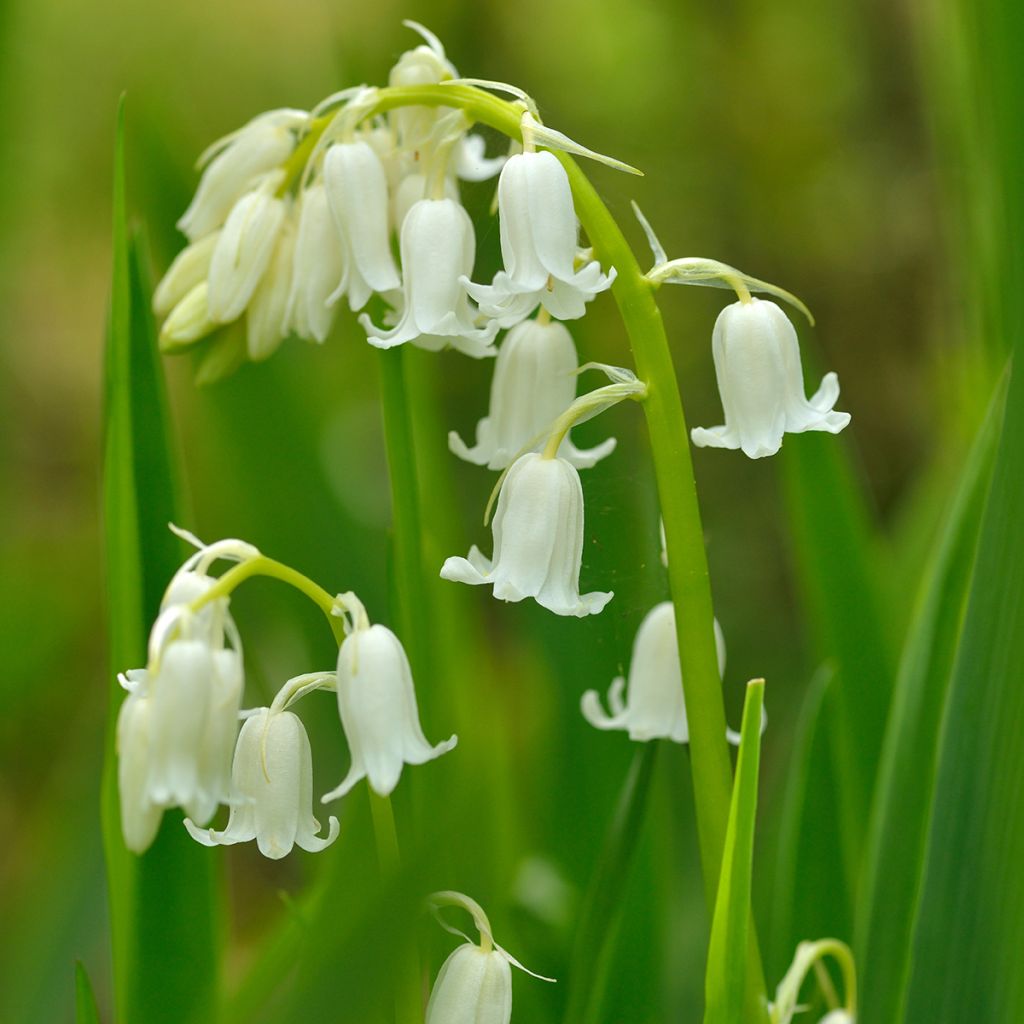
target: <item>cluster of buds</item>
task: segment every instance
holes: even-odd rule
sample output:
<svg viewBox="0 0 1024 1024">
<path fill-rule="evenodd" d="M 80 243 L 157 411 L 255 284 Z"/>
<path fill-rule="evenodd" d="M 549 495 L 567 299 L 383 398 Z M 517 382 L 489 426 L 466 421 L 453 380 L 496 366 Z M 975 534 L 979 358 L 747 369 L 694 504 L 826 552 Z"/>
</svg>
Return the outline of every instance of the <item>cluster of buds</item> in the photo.
<svg viewBox="0 0 1024 1024">
<path fill-rule="evenodd" d="M 353 765 L 343 784 L 322 797 L 324 804 L 340 798 L 365 776 L 376 793 L 387 797 L 398 783 L 404 764 L 422 764 L 453 749 L 457 737 L 431 747 L 420 726 L 411 670 L 399 637 L 382 625 L 372 624 L 355 593 L 338 594 L 333 612 L 342 619 L 346 635 L 339 649 L 337 671 L 305 674 L 286 681 L 270 706 L 241 711 L 244 683 L 240 637 L 229 612 L 227 587 L 209 573 L 216 560 L 227 559 L 256 570 L 263 556 L 252 546 L 233 539 L 206 546 L 183 534 L 200 547 L 173 578 L 151 633 L 148 668 L 127 672 L 121 679 L 129 694 L 120 709 L 117 732 L 123 837 L 128 848 L 141 854 L 153 842 L 165 809 L 179 805 L 186 813 L 185 826 L 194 839 L 207 846 L 228 845 L 255 840 L 261 853 L 272 859 L 283 858 L 297 845 L 311 853 L 323 850 L 338 838 L 338 820 L 331 816 L 326 837 L 312 812 L 313 778 L 311 746 L 301 719 L 288 708 L 313 690 L 336 691 L 340 719 Z M 230 809 L 224 830 L 206 827 L 221 804 Z"/>
</svg>

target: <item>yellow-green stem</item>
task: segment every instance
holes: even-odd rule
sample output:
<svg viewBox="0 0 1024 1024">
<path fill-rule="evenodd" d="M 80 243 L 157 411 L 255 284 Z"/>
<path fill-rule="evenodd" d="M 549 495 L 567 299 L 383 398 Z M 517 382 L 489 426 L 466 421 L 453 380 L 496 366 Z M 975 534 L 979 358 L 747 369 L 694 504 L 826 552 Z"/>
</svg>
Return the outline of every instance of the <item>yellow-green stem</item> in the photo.
<svg viewBox="0 0 1024 1024">
<path fill-rule="evenodd" d="M 341 618 L 333 614 L 336 602 L 332 595 L 304 575 L 284 564 L 262 555 L 242 562 L 226 572 L 205 592 L 192 602 L 192 610 L 197 611 L 205 605 L 220 598 L 229 596 L 241 583 L 254 576 L 266 576 L 286 583 L 303 593 L 323 611 L 339 644 L 344 640 L 344 624 Z"/>
</svg>

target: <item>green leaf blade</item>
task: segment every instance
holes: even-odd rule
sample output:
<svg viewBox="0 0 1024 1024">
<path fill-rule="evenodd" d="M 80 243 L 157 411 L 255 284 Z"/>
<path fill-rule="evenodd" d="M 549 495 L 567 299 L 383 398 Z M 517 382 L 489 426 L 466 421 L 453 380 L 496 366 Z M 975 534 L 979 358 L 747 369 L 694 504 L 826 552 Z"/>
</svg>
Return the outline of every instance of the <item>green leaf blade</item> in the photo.
<svg viewBox="0 0 1024 1024">
<path fill-rule="evenodd" d="M 117 714 L 123 695 L 116 681 L 117 672 L 145 664 L 148 625 L 155 618 L 164 588 L 183 558 L 180 544 L 166 527 L 178 514 L 177 483 L 170 447 L 166 397 L 150 309 L 149 289 L 138 242 L 130 237 L 126 211 L 124 161 L 124 101 L 118 111 L 114 180 L 113 279 L 105 366 L 103 504 L 110 666 L 110 696 L 102 798 L 103 830 L 110 900 L 117 1018 L 124 1021 L 181 1022 L 210 1019 L 217 997 L 219 931 L 215 879 L 216 858 L 189 841 L 177 812 L 168 812 L 152 848 L 138 858 L 126 850 L 121 836 L 115 742 Z"/>
<path fill-rule="evenodd" d="M 862 1012 L 865 1018 L 883 1024 L 902 1021 L 903 1000 L 909 967 L 910 945 L 924 865 L 924 850 L 934 791 L 936 754 L 941 719 L 957 649 L 982 516 L 1002 418 L 1006 389 L 1000 386 L 970 454 L 933 558 L 900 666 L 881 763 L 866 856 L 864 886 L 856 928 L 856 958 L 862 979 Z"/>
<path fill-rule="evenodd" d="M 764 692 L 764 680 L 755 680 L 748 683 L 743 715 L 740 748 L 727 828 L 721 875 L 715 904 L 707 962 L 705 1024 L 739 1024 L 743 1020 L 748 956 L 750 949 L 751 896 L 754 840 L 760 755 L 761 720 Z"/>
<path fill-rule="evenodd" d="M 100 1024 L 100 1019 L 90 979 L 84 965 L 80 962 L 76 962 L 75 973 L 75 1018 L 76 1024 Z"/>
</svg>

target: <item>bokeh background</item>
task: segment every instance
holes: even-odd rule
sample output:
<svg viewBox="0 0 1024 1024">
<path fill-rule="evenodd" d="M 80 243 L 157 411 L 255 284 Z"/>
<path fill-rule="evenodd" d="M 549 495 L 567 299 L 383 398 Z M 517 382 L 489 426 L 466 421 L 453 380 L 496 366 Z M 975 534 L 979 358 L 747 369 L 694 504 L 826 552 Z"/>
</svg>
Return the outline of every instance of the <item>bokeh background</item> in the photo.
<svg viewBox="0 0 1024 1024">
<path fill-rule="evenodd" d="M 126 92 L 129 207 L 147 231 L 156 275 L 182 243 L 173 226 L 195 185 L 194 158 L 211 141 L 267 107 L 309 105 L 346 84 L 384 81 L 396 56 L 417 41 L 400 20 L 415 17 L 440 34 L 462 74 L 515 82 L 537 98 L 547 123 L 647 171 L 638 181 L 595 166 L 592 178 L 639 248 L 644 244 L 628 208 L 636 197 L 672 255 L 713 256 L 797 292 L 816 311 L 817 329 L 803 331 L 809 367 L 837 370 L 853 425 L 839 439 L 857 471 L 884 592 L 883 625 L 894 649 L 909 614 L 919 567 L 992 376 L 996 348 L 972 320 L 960 205 L 965 194 L 984 202 L 984 168 L 969 165 L 952 94 L 958 67 L 954 28 L 939 0 L 785 0 L 779 3 L 642 0 L 638 2 L 378 3 L 10 0 L 0 6 L 0 223 L 0 460 L 0 615 L 5 663 L 0 678 L 0 1020 L 70 1021 L 75 957 L 88 964 L 103 1005 L 109 1006 L 109 954 L 97 799 L 107 692 L 99 494 L 101 355 L 109 285 L 111 156 L 116 99 Z M 410 786 L 455 787 L 465 829 L 452 828 L 452 887 L 466 890 L 491 909 L 500 940 L 537 971 L 560 973 L 574 913 L 632 752 L 622 734 L 596 734 L 577 714 L 580 692 L 605 686 L 627 662 L 633 631 L 667 586 L 657 558 L 657 515 L 642 416 L 622 407 L 578 430 L 585 441 L 616 433 L 620 449 L 586 477 L 588 535 L 583 585 L 618 592 L 605 614 L 586 622 L 554 621 L 534 607 L 497 606 L 480 590 L 466 595 L 490 661 L 480 667 L 476 701 L 448 708 L 443 684 L 421 695 L 427 734 L 435 740 L 457 726 L 478 770 L 431 767 Z M 388 493 L 373 355 L 349 322 L 321 349 L 291 341 L 268 364 L 245 367 L 229 381 L 197 391 L 188 359 L 166 362 L 190 509 L 187 525 L 206 539 L 240 535 L 337 590 L 355 588 L 386 622 Z M 745 679 L 765 675 L 771 724 L 765 755 L 755 898 L 770 903 L 774 840 L 794 722 L 822 658 L 810 630 L 790 538 L 785 457 L 753 463 L 734 452 L 695 452 L 718 618 L 727 636 L 726 708 L 737 724 Z M 690 1019 L 701 994 L 704 922 L 685 754 L 663 750 L 637 863 L 621 894 L 624 911 L 608 1019 Z M 331 663 L 328 639 L 312 609 L 259 583 L 235 602 L 247 648 L 251 704 L 266 698 L 286 676 Z M 305 854 L 273 869 L 246 849 L 225 859 L 231 883 L 228 976 L 240 977 L 261 934 L 315 866 Z M 724 292 L 664 288 L 663 305 L 691 426 L 721 421 L 708 342 Z M 411 361 L 443 424 L 468 436 L 485 409 L 489 367 L 447 354 Z M 489 541 L 478 519 L 493 477 L 450 460 L 464 518 L 445 527 L 457 550 Z M 573 328 L 583 356 L 628 365 L 628 350 L 609 296 Z M 321 788 L 347 763 L 328 699 L 306 701 Z M 497 223 L 486 219 L 490 185 L 465 194 L 478 219 L 479 280 L 497 265 Z M 517 977 L 519 1019 L 553 1019 L 559 994 Z M 777 980 L 791 951 L 768 949 L 769 976 Z M 443 460 L 443 436 L 423 440 Z"/>
</svg>

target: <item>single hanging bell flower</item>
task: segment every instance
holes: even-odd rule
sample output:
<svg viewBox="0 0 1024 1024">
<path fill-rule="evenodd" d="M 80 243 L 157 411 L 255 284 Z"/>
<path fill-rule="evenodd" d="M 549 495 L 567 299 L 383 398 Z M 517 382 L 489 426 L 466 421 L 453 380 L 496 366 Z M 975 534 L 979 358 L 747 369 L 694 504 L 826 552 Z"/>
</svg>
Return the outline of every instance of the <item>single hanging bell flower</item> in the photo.
<svg viewBox="0 0 1024 1024">
<path fill-rule="evenodd" d="M 374 292 L 387 292 L 400 287 L 400 279 L 390 249 L 388 230 L 389 207 L 386 174 L 380 158 L 368 142 L 360 140 L 335 144 L 328 149 L 324 161 L 323 174 L 327 200 L 344 251 L 341 276 L 327 302 L 333 303 L 347 294 L 350 308 L 354 311 L 362 308 Z"/>
<path fill-rule="evenodd" d="M 332 326 L 336 308 L 328 301 L 344 274 L 345 253 L 341 238 L 332 218 L 323 181 L 317 181 L 301 192 L 298 202 L 298 229 L 294 251 L 294 269 L 288 305 L 288 323 L 299 337 L 323 343 L 326 339 Z"/>
<path fill-rule="evenodd" d="M 578 360 L 572 338 L 565 326 L 556 321 L 527 320 L 513 328 L 500 346 L 491 385 L 489 414 L 477 424 L 477 445 L 470 450 L 455 431 L 448 434 L 449 447 L 454 454 L 466 461 L 493 469 L 505 469 L 527 446 L 536 447 L 538 439 L 571 404 L 575 398 Z M 616 441 L 611 437 L 593 449 L 580 450 L 571 442 L 568 432 L 557 453 L 577 468 L 589 468 L 614 450 Z"/>
<path fill-rule="evenodd" d="M 116 733 L 116 747 L 118 758 L 118 783 L 123 839 L 128 849 L 139 854 L 148 848 L 156 836 L 163 814 L 163 806 L 153 801 L 148 790 L 149 753 L 151 748 L 151 726 L 152 702 L 144 688 L 146 670 L 132 670 L 126 674 L 122 683 L 129 692 L 119 710 Z"/>
<path fill-rule="evenodd" d="M 799 346 L 795 329 L 781 308 L 772 301 L 753 298 L 724 307 L 716 322 L 712 342 L 716 376 L 725 416 L 725 425 L 708 428 L 696 428 L 691 431 L 692 442 L 699 447 L 740 448 L 750 459 L 773 455 L 781 448 L 784 433 L 817 430 L 837 434 L 850 423 L 850 414 L 833 411 L 840 392 L 836 373 L 826 373 L 817 392 L 808 400 L 805 396 Z"/>
<path fill-rule="evenodd" d="M 239 734 L 232 770 L 232 792 L 229 820 L 225 830 L 202 829 L 186 818 L 185 826 L 195 840 L 206 846 L 228 845 L 255 840 L 261 853 L 270 860 L 284 858 L 296 844 L 308 852 L 320 852 L 335 841 L 339 833 L 339 821 L 331 815 L 327 837 L 319 837 L 320 825 L 312 813 L 312 755 L 307 733 L 300 719 L 292 712 L 262 708 L 246 719 Z"/>
<path fill-rule="evenodd" d="M 540 980 L 551 982 L 555 980 L 535 974 L 495 943 L 488 918 L 479 904 L 464 894 L 453 892 L 443 892 L 432 895 L 435 906 L 455 906 L 463 908 L 471 914 L 480 935 L 478 944 L 440 919 L 445 929 L 466 939 L 465 943 L 459 946 L 448 956 L 437 975 L 426 1010 L 426 1024 L 510 1024 L 512 1002 L 512 965 Z"/>
<path fill-rule="evenodd" d="M 467 558 L 449 557 L 440 571 L 441 578 L 473 585 L 493 585 L 493 596 L 500 600 L 517 602 L 530 597 L 555 614 L 581 617 L 600 612 L 613 596 L 611 592 L 578 593 L 584 533 L 584 501 L 579 475 L 573 464 L 560 457 L 546 458 L 541 454 L 527 453 L 514 462 L 503 481 L 493 522 L 494 556 L 490 561 L 473 545 Z"/>
<path fill-rule="evenodd" d="M 391 630 L 380 624 L 370 625 L 360 604 L 353 628 L 340 647 L 337 670 L 337 694 L 339 714 L 350 750 L 351 768 L 341 784 L 322 798 L 325 804 L 347 794 L 362 778 L 367 778 L 371 788 L 381 796 L 388 796 L 398 783 L 404 764 L 422 764 L 441 756 L 457 746 L 456 735 L 433 747 L 427 742 L 421 727 L 410 665 L 402 644 Z"/>
<path fill-rule="evenodd" d="M 504 270 L 498 272 L 490 286 L 464 282 L 468 292 L 480 304 L 481 312 L 497 320 L 502 327 L 510 327 L 527 317 L 540 303 L 556 320 L 576 319 L 584 315 L 586 303 L 611 286 L 616 274 L 614 268 L 605 276 L 596 260 L 586 261 L 577 269 L 579 255 L 578 228 L 569 182 L 564 168 L 551 151 L 523 152 L 510 157 L 502 168 L 498 188 L 500 239 Z"/>
<path fill-rule="evenodd" d="M 237 319 L 244 312 L 273 258 L 279 233 L 288 213 L 290 201 L 276 196 L 274 192 L 277 176 L 262 183 L 259 188 L 244 195 L 232 208 L 212 254 L 209 272 L 207 302 L 210 319 L 218 323 L 228 323 Z"/>
<path fill-rule="evenodd" d="M 307 124 L 309 116 L 306 111 L 283 109 L 264 113 L 236 132 L 210 147 L 207 153 L 215 154 L 206 166 L 191 204 L 176 225 L 193 243 L 223 225 L 231 210 L 243 194 L 254 187 L 258 179 L 279 167 L 291 154 L 295 145 L 296 133 Z"/>
<path fill-rule="evenodd" d="M 369 342 L 376 347 L 387 348 L 426 337 L 428 347 L 437 348 L 437 339 L 445 339 L 459 350 L 475 356 L 493 354 L 492 344 L 499 325 L 492 321 L 479 328 L 475 323 L 475 310 L 471 309 L 466 293 L 459 281 L 472 270 L 475 253 L 475 241 L 472 223 L 464 208 L 453 199 L 421 199 L 410 208 L 402 224 L 400 248 L 403 272 L 402 299 L 398 322 L 390 331 L 376 327 L 365 313 L 359 321 L 367 332 Z"/>
<path fill-rule="evenodd" d="M 645 741 L 660 738 L 683 744 L 689 742 L 689 737 L 673 603 L 668 601 L 656 605 L 645 617 L 638 630 L 633 647 L 627 688 L 622 676 L 611 683 L 608 699 L 612 714 L 605 714 L 596 691 L 587 691 L 581 698 L 581 710 L 587 721 L 596 728 L 603 730 L 627 730 L 631 741 Z M 726 651 L 721 629 L 715 620 L 714 626 L 720 676 L 724 671 Z"/>
</svg>

